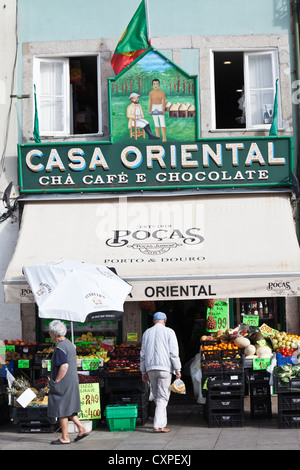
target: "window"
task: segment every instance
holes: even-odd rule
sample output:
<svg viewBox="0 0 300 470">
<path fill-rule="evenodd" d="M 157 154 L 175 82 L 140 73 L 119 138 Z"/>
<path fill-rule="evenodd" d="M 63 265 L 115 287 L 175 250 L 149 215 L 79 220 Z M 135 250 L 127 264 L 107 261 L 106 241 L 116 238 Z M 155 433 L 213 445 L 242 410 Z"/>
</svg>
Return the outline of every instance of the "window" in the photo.
<svg viewBox="0 0 300 470">
<path fill-rule="evenodd" d="M 36 58 L 34 70 L 34 83 L 36 86 L 37 106 L 38 110 L 40 134 L 43 136 L 63 136 L 83 134 L 97 134 L 101 132 L 100 98 L 100 90 L 99 55 L 88 56 L 53 58 Z"/>
<path fill-rule="evenodd" d="M 214 52 L 214 94 L 215 102 L 214 108 L 215 112 L 214 129 L 268 129 L 272 121 L 276 79 L 278 75 L 277 57 L 274 51 L 252 52 Z"/>
</svg>

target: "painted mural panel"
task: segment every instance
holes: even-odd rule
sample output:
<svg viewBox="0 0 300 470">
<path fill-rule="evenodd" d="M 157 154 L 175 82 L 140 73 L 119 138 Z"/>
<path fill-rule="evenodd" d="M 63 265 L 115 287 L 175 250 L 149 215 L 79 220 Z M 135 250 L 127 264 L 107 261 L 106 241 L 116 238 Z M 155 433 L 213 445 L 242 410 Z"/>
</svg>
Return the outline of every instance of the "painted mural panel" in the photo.
<svg viewBox="0 0 300 470">
<path fill-rule="evenodd" d="M 197 139 L 197 77 L 190 76 L 175 65 L 161 54 L 150 48 L 122 73 L 118 75 L 115 79 L 111 79 L 110 88 L 111 120 L 112 142 L 140 141 L 140 143 L 149 141 L 153 142 L 182 141 L 193 141 Z"/>
</svg>

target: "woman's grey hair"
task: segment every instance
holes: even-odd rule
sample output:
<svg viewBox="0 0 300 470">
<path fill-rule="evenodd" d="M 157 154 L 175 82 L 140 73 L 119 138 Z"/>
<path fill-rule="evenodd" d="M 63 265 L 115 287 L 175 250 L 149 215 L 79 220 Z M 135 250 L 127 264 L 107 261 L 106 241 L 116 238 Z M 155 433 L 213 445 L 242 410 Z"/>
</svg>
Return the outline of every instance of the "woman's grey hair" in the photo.
<svg viewBox="0 0 300 470">
<path fill-rule="evenodd" d="M 61 337 L 66 335 L 67 331 L 67 328 L 65 324 L 59 320 L 53 320 L 49 325 L 49 333 L 54 333 L 57 337 Z"/>
</svg>

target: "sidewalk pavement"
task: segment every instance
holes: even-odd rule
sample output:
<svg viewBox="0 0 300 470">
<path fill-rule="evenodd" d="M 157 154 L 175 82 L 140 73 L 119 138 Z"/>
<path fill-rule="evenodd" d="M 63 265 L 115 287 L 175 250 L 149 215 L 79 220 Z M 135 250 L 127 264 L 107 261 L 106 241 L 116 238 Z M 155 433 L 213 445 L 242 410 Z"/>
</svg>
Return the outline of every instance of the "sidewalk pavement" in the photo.
<svg viewBox="0 0 300 470">
<path fill-rule="evenodd" d="M 54 446 L 49 443 L 61 436 L 59 431 L 52 433 L 19 433 L 11 422 L 0 426 L 0 450 L 90 450 L 98 450 L 107 459 L 107 463 L 127 463 L 123 461 L 116 462 L 124 456 L 138 456 L 140 452 L 146 451 L 146 455 L 151 455 L 158 459 L 163 455 L 167 454 L 179 456 L 177 462 L 190 467 L 188 459 L 195 455 L 194 451 L 207 450 L 300 450 L 300 429 L 282 429 L 278 427 L 277 396 L 272 396 L 272 418 L 251 418 L 250 411 L 250 398 L 245 396 L 245 421 L 243 427 L 233 427 L 209 428 L 203 414 L 201 405 L 194 407 L 192 411 L 168 412 L 168 425 L 171 433 L 153 433 L 153 422 L 150 417 L 143 426 L 136 426 L 134 431 L 111 432 L 104 422 L 91 431 L 87 437 L 77 442 L 73 442 L 77 434 L 70 434 L 71 444 L 63 446 Z M 151 463 L 161 463 L 157 461 Z"/>
</svg>

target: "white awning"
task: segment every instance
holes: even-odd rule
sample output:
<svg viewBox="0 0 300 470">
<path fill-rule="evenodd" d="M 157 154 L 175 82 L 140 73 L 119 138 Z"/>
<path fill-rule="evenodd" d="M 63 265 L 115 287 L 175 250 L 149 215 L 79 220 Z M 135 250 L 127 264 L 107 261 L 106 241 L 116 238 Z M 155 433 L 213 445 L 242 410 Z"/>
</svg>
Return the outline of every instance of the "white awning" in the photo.
<svg viewBox="0 0 300 470">
<path fill-rule="evenodd" d="M 6 302 L 33 302 L 33 297 L 22 273 L 22 266 L 45 263 L 61 258 L 103 265 L 115 268 L 118 274 L 133 285 L 132 296 L 128 300 L 158 300 L 214 297 L 223 298 L 245 297 L 300 296 L 300 251 L 295 229 L 290 198 L 286 193 L 252 194 L 156 197 L 106 199 L 102 200 L 42 201 L 25 203 L 17 246 L 3 281 Z"/>
</svg>

